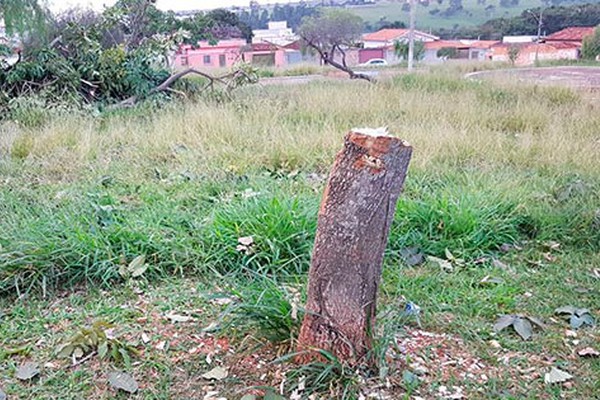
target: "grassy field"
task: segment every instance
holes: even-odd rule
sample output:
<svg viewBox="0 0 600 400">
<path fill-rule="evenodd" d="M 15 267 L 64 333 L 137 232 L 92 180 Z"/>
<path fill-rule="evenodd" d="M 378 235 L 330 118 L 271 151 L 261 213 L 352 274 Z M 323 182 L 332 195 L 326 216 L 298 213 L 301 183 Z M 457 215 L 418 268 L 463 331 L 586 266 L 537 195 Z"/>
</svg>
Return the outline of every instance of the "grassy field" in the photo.
<svg viewBox="0 0 600 400">
<path fill-rule="evenodd" d="M 471 82 L 456 72 L 439 69 L 385 79 L 375 85 L 354 81 L 323 81 L 297 86 L 257 86 L 243 89 L 232 102 L 189 102 L 93 115 L 59 110 L 43 112 L 25 103 L 14 121 L 0 124 L 0 387 L 10 398 L 31 399 L 138 398 L 142 399 L 241 398 L 244 394 L 286 391 L 286 398 L 304 376 L 304 398 L 315 389 L 325 398 L 359 398 L 358 391 L 401 398 L 442 398 L 458 391 L 470 399 L 591 399 L 599 393 L 600 359 L 577 354 L 588 346 L 598 350 L 599 327 L 572 328 L 553 311 L 566 304 L 587 309 L 598 319 L 600 289 L 600 106 L 584 93 L 505 82 Z M 415 149 L 404 194 L 398 204 L 385 259 L 376 347 L 381 369 L 375 374 L 354 372 L 335 362 L 304 367 L 272 362 L 288 353 L 300 321 L 292 311 L 303 301 L 318 206 L 327 173 L 348 129 L 383 126 L 411 143 Z M 71 336 L 101 320 L 114 326 L 106 341 L 117 352 L 100 359 L 97 345 L 60 359 L 55 350 Z M 525 342 L 509 330 L 494 332 L 493 323 L 503 314 L 520 314 L 541 319 L 547 327 Z M 128 371 L 141 386 L 136 395 L 116 394 L 106 377 L 113 370 Z M 404 261 L 408 249 L 450 261 L 451 269 L 431 261 L 411 266 Z M 40 375 L 24 382 L 15 377 L 20 366 L 29 361 L 39 364 Z M 574 376 L 562 384 L 544 384 L 544 376 L 554 366 Z M 420 318 L 404 317 L 401 311 L 408 302 L 421 306 Z M 212 381 L 201 376 L 218 365 L 229 374 Z M 236 250 L 240 237 L 253 236 L 249 252 Z"/>
<path fill-rule="evenodd" d="M 417 28 L 423 30 L 437 29 L 442 28 L 449 29 L 458 26 L 464 27 L 477 26 L 493 18 L 510 17 L 518 15 L 524 10 L 539 7 L 543 4 L 538 0 L 520 0 L 517 5 L 507 8 L 499 6 L 499 1 L 492 2 L 488 1 L 483 4 L 478 4 L 476 0 L 462 0 L 464 10 L 451 16 L 444 16 L 440 14 L 447 9 L 449 5 L 448 1 L 444 1 L 440 4 L 436 1 L 432 1 L 426 6 L 421 3 L 417 8 Z M 384 17 L 390 22 L 397 21 L 404 21 L 408 26 L 409 18 L 409 11 L 402 10 L 403 2 L 383 0 L 372 6 L 357 6 L 349 9 L 363 18 L 366 22 L 375 23 Z M 485 11 L 489 5 L 495 6 L 495 10 Z M 429 13 L 436 8 L 440 12 L 433 15 Z"/>
</svg>

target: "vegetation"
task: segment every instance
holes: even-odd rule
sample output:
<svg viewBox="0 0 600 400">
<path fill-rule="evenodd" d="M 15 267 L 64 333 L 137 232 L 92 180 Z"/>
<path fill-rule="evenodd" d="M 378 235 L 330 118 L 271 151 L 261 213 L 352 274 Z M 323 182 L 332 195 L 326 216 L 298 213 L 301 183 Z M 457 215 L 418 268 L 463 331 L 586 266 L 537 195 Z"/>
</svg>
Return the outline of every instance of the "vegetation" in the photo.
<svg viewBox="0 0 600 400">
<path fill-rule="evenodd" d="M 437 34 L 441 34 L 445 37 L 458 37 L 473 30 L 473 38 L 477 38 L 476 30 L 490 20 L 508 21 L 516 16 L 515 20 L 527 20 L 527 24 L 537 26 L 533 15 L 539 16 L 539 8 L 542 4 L 537 0 L 438 0 L 434 1 L 420 1 L 417 10 L 417 28 L 426 31 L 432 30 Z M 588 12 L 598 6 L 598 2 L 594 0 L 569 0 L 565 1 L 552 1 L 544 2 L 549 17 L 548 21 L 553 25 L 563 23 L 573 25 L 585 25 L 584 21 L 589 21 L 591 16 Z M 353 7 L 352 11 L 362 18 L 374 30 L 393 21 L 408 24 L 409 16 L 409 6 L 398 2 L 384 0 L 373 6 Z M 547 32 L 553 32 L 548 25 Z M 598 24 L 593 22 L 587 26 Z M 492 29 L 487 33 L 495 33 Z"/>
<path fill-rule="evenodd" d="M 538 18 L 542 12 L 542 34 L 550 34 L 568 27 L 579 26 L 595 26 L 600 24 L 600 3 L 583 4 L 546 7 L 542 8 L 538 7 L 524 10 L 521 14 L 511 18 L 503 17 L 489 20 L 477 27 L 470 27 L 463 25 L 450 29 L 439 30 L 436 32 L 443 37 L 492 39 L 500 39 L 506 35 L 536 35 L 538 30 Z"/>
<path fill-rule="evenodd" d="M 0 18 L 4 23 L 6 27 L 7 33 L 11 34 L 18 33 L 22 33 L 28 30 L 39 28 L 43 23 L 47 15 L 39 1 L 35 0 L 0 0 Z"/>
<path fill-rule="evenodd" d="M 403 60 L 407 60 L 409 51 L 409 42 L 404 42 L 396 41 L 394 44 L 394 51 L 397 57 L 401 58 Z M 414 57 L 416 60 L 420 60 L 424 57 L 425 53 L 425 43 L 419 40 L 415 40 L 414 45 Z"/>
<path fill-rule="evenodd" d="M 196 85 L 191 80 L 184 83 L 176 82 L 180 75 L 173 75 L 170 64 L 172 53 L 182 44 L 191 40 L 195 43 L 200 39 L 216 40 L 244 35 L 236 15 L 224 10 L 214 10 L 207 14 L 181 21 L 175 18 L 174 14 L 161 12 L 148 0 L 122 0 L 100 14 L 89 11 L 72 10 L 56 17 L 45 25 L 45 35 L 27 35 L 18 60 L 11 65 L 0 59 L 0 104 L 1 118 L 14 118 L 21 108 L 34 104 L 42 104 L 49 108 L 82 110 L 109 107 L 129 106 L 152 95 L 157 102 L 176 96 L 193 95 L 214 87 L 215 82 L 224 84 L 228 90 L 254 80 L 252 68 L 240 66 L 236 72 L 216 79 L 198 71 L 191 71 L 205 78 Z M 0 49 L 0 58 L 10 53 L 10 48 Z"/>
<path fill-rule="evenodd" d="M 589 60 L 593 60 L 600 56 L 600 24 L 595 30 L 593 35 L 585 38 L 584 39 L 581 51 L 582 55 L 582 58 Z"/>
<path fill-rule="evenodd" d="M 362 20 L 358 17 L 347 11 L 341 10 L 323 10 L 318 15 L 304 19 L 302 25 L 298 28 L 298 33 L 306 46 L 317 53 L 323 63 L 327 64 L 347 73 L 351 79 L 360 78 L 360 79 L 371 80 L 369 76 L 364 74 L 356 73 L 347 66 L 346 59 L 346 55 L 345 51 L 350 47 L 355 47 L 362 34 Z"/>
<path fill-rule="evenodd" d="M 468 399 L 487 393 L 523 398 L 593 397 L 598 390 L 598 360 L 577 355 L 580 350 L 597 345 L 598 327 L 586 325 L 577 329 L 577 344 L 564 334 L 570 323 L 553 317 L 556 307 L 586 308 L 597 318 L 597 289 L 600 242 L 600 172 L 596 155 L 599 109 L 584 93 L 505 82 L 471 82 L 441 70 L 399 76 L 375 85 L 354 81 L 317 82 L 300 86 L 282 86 L 246 88 L 231 102 L 192 101 L 171 102 L 158 113 L 148 102 L 126 110 L 79 115 L 22 103 L 13 119 L 0 124 L 0 286 L 2 291 L 0 335 L 2 390 L 17 398 L 46 397 L 74 398 L 106 396 L 106 375 L 116 367 L 131 373 L 140 384 L 138 398 L 204 397 L 209 383 L 203 376 L 218 366 L 227 369 L 229 376 L 213 380 L 211 387 L 226 398 L 238 398 L 255 386 L 280 388 L 283 370 L 289 378 L 283 385 L 287 395 L 314 391 L 337 398 L 387 389 L 395 399 L 407 394 L 436 397 L 440 386 L 460 386 Z M 297 368 L 282 359 L 297 332 L 316 220 L 325 175 L 346 131 L 353 127 L 384 125 L 407 140 L 416 148 L 405 192 L 399 203 L 385 259 L 377 340 L 378 374 L 351 370 L 334 359 Z M 525 341 L 508 329 L 497 332 L 492 327 L 501 315 L 522 315 L 543 320 L 545 327 Z M 81 340 L 106 322 L 117 329 L 96 333 L 102 340 L 65 360 L 56 356 L 56 346 Z M 14 375 L 27 360 L 42 365 L 39 381 L 21 382 Z M 542 376 L 554 366 L 575 376 L 570 385 L 544 384 Z M 456 381 L 449 376 L 466 372 L 448 361 L 476 359 L 483 371 Z M 109 346 L 126 351 L 131 363 L 96 356 L 104 337 Z M 390 388 L 381 390 L 380 379 L 389 380 Z M 451 359 L 437 359 L 437 348 Z M 419 344 L 431 336 L 436 344 Z"/>
</svg>

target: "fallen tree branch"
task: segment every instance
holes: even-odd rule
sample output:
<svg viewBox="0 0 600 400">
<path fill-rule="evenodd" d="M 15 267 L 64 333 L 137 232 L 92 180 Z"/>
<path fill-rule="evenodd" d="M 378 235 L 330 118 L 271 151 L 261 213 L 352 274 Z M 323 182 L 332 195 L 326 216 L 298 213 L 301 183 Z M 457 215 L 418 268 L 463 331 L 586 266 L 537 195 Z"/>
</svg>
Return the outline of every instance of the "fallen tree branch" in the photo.
<svg viewBox="0 0 600 400">
<path fill-rule="evenodd" d="M 227 95 L 236 87 L 240 84 L 240 79 L 245 79 L 247 83 L 256 83 L 258 78 L 249 74 L 241 68 L 220 76 L 213 76 L 207 73 L 197 70 L 193 68 L 189 68 L 172 75 L 160 84 L 148 92 L 147 96 L 160 92 L 166 91 L 179 94 L 187 97 L 183 92 L 170 88 L 174 83 L 185 76 L 192 74 L 200 76 L 208 80 L 207 84 L 202 87 L 201 92 L 208 90 L 214 90 L 215 83 L 221 84 L 224 88 Z M 132 96 L 111 107 L 112 108 L 119 108 L 130 107 L 134 105 L 140 100 L 140 96 Z"/>
</svg>

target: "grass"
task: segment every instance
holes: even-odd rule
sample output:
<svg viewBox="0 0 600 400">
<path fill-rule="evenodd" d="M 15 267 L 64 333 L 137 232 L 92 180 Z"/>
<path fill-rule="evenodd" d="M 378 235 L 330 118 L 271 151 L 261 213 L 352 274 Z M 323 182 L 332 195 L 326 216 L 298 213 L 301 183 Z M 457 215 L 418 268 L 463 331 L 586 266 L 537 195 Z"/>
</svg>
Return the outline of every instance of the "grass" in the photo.
<svg viewBox="0 0 600 400">
<path fill-rule="evenodd" d="M 478 4 L 476 0 L 462 0 L 464 10 L 457 14 L 447 17 L 440 15 L 449 6 L 448 2 L 443 2 L 439 5 L 437 1 L 431 1 L 428 6 L 418 6 L 416 16 L 417 28 L 424 30 L 444 28 L 449 29 L 457 26 L 466 27 L 479 25 L 493 18 L 508 17 L 519 15 L 524 10 L 539 7 L 541 2 L 533 0 L 521 0 L 518 5 L 508 8 L 501 7 L 496 3 L 492 3 Z M 398 20 L 405 22 L 408 26 L 409 18 L 409 11 L 402 11 L 402 3 L 391 1 L 380 1 L 377 5 L 370 6 L 352 7 L 351 10 L 368 22 L 374 23 L 383 18 L 390 22 Z M 485 8 L 490 4 L 496 7 L 493 12 L 486 12 Z M 432 15 L 430 11 L 438 9 L 441 13 Z"/>
<path fill-rule="evenodd" d="M 592 398 L 598 391 L 599 360 L 577 357 L 576 350 L 597 343 L 598 327 L 579 331 L 576 339 L 565 337 L 566 323 L 552 316 L 555 307 L 571 304 L 589 308 L 598 317 L 598 290 L 594 270 L 600 261 L 600 166 L 597 160 L 600 111 L 584 94 L 564 88 L 540 87 L 504 82 L 476 82 L 460 79 L 461 69 L 438 69 L 397 76 L 373 85 L 352 81 L 323 81 L 296 86 L 247 87 L 230 103 L 190 102 L 93 115 L 55 110 L 22 113 L 20 121 L 0 124 L 0 362 L 1 389 L 15 398 L 107 398 L 114 395 L 104 376 L 116 366 L 96 358 L 74 368 L 55 358 L 54 348 L 82 328 L 100 320 L 112 323 L 140 352 L 129 369 L 142 385 L 137 398 L 202 398 L 208 389 L 201 375 L 218 364 L 230 368 L 230 377 L 213 385 L 222 397 L 238 398 L 258 387 L 280 387 L 281 367 L 271 364 L 296 335 L 300 318 L 291 317 L 303 299 L 319 204 L 327 172 L 346 132 L 354 126 L 385 126 L 414 145 L 415 150 L 405 190 L 399 202 L 386 253 L 381 291 L 377 355 L 398 398 L 410 393 L 434 397 L 440 385 L 460 384 L 471 398 Z M 402 379 L 402 371 L 415 361 L 397 361 L 389 345 L 420 330 L 446 334 L 465 343 L 448 349 L 478 356 L 491 370 L 487 383 L 430 371 L 416 387 Z M 285 383 L 291 391 L 303 375 L 324 393 L 368 393 L 373 379 L 332 361 L 286 372 L 299 379 Z M 542 318 L 549 327 L 525 343 L 509 332 L 495 333 L 491 328 L 496 316 L 513 312 Z M 406 248 L 416 248 L 427 255 L 446 258 L 446 250 L 465 260 L 448 273 L 432 262 L 409 268 L 402 260 Z M 543 375 L 552 364 L 576 375 L 572 386 L 549 386 L 527 369 Z M 44 366 L 40 379 L 26 384 L 13 378 L 17 366 L 30 359 Z M 144 254 L 149 269 L 139 278 L 123 278 L 118 269 Z M 399 318 L 397 312 L 406 300 L 421 306 L 420 329 L 414 320 Z M 170 312 L 193 317 L 193 322 L 173 323 L 165 316 Z M 433 346 L 410 355 L 435 361 Z M 252 244 L 238 249 L 241 237 L 252 237 Z M 500 251 L 507 243 L 521 246 L 506 253 Z M 480 283 L 486 276 L 501 279 L 495 284 Z M 150 337 L 148 344 L 141 341 L 142 332 Z M 496 258 L 509 267 L 499 269 Z M 202 331 L 213 325 L 222 329 Z M 502 349 L 489 345 L 496 340 Z"/>
</svg>

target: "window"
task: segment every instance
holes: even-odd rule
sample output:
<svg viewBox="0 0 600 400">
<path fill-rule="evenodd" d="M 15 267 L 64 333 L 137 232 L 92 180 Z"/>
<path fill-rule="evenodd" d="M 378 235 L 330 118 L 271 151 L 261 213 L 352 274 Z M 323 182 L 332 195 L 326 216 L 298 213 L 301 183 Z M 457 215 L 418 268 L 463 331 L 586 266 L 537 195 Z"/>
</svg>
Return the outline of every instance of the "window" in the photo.
<svg viewBox="0 0 600 400">
<path fill-rule="evenodd" d="M 210 55 L 206 55 L 203 57 L 203 61 L 205 65 L 207 64 L 211 64 L 211 57 Z"/>
</svg>

